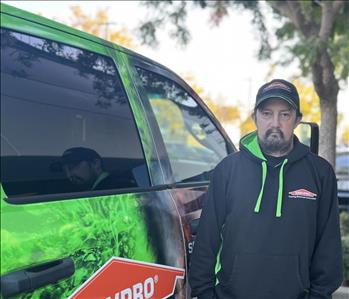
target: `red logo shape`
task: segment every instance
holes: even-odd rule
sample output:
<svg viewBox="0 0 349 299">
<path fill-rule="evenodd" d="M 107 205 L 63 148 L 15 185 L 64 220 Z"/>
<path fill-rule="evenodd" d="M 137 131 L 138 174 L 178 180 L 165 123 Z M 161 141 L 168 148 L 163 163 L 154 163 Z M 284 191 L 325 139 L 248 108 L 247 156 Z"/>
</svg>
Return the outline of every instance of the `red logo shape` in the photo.
<svg viewBox="0 0 349 299">
<path fill-rule="evenodd" d="M 173 295 L 177 279 L 184 279 L 185 269 L 176 268 L 163 265 L 141 262 L 128 259 L 113 257 L 105 264 L 88 280 L 77 290 L 68 299 L 87 298 L 92 299 L 132 299 L 167 298 Z"/>
<path fill-rule="evenodd" d="M 311 199 L 315 200 L 317 195 L 318 194 L 316 194 L 305 189 L 300 189 L 290 192 L 289 193 L 290 197 L 297 198 L 302 198 Z"/>
</svg>

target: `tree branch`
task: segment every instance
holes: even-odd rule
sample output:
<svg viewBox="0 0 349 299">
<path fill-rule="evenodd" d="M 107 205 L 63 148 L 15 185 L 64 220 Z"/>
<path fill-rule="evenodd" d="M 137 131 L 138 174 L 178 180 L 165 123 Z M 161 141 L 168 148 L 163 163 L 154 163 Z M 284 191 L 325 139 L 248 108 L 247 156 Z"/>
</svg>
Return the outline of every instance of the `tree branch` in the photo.
<svg viewBox="0 0 349 299">
<path fill-rule="evenodd" d="M 318 30 L 318 25 L 314 22 L 309 22 L 305 17 L 302 12 L 301 7 L 299 1 L 270 1 L 269 4 L 282 15 L 290 19 L 293 24 L 297 29 L 300 32 L 306 37 L 308 38 L 317 34 Z"/>
<path fill-rule="evenodd" d="M 343 1 L 339 0 L 333 2 L 331 1 L 325 1 L 321 3 L 322 15 L 321 24 L 320 26 L 319 37 L 322 42 L 326 42 L 329 38 L 331 35 L 332 29 L 334 24 L 334 20 L 338 12 L 343 5 Z"/>
<path fill-rule="evenodd" d="M 338 82 L 334 74 L 334 66 L 330 56 L 326 50 L 327 49 L 320 49 L 319 53 L 319 57 L 317 61 L 312 65 L 312 73 L 314 85 L 317 93 L 322 100 L 330 101 L 333 100 L 334 102 L 333 94 L 338 94 L 339 88 Z"/>
<path fill-rule="evenodd" d="M 337 0 L 333 2 L 333 6 L 334 14 L 337 15 L 337 14 L 344 4 L 344 1 L 342 0 Z"/>
</svg>

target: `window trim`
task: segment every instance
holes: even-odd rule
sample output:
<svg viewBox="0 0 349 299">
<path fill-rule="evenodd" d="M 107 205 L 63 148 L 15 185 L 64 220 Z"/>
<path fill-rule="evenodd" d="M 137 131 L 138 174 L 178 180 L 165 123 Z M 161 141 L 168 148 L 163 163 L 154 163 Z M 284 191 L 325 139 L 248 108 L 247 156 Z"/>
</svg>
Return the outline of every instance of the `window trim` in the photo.
<svg viewBox="0 0 349 299">
<path fill-rule="evenodd" d="M 92 191 L 88 191 L 69 193 L 61 193 L 42 195 L 21 196 L 15 197 L 3 197 L 4 201 L 8 203 L 13 205 L 28 204 L 43 203 L 57 201 L 62 201 L 76 199 L 88 199 L 98 197 L 123 195 L 124 194 L 132 194 L 136 195 L 138 194 L 169 190 L 185 188 L 207 187 L 209 185 L 209 181 L 203 181 L 201 182 L 178 183 L 172 184 L 165 184 L 161 185 L 153 186 L 146 188 L 143 187 L 115 189 Z"/>
</svg>

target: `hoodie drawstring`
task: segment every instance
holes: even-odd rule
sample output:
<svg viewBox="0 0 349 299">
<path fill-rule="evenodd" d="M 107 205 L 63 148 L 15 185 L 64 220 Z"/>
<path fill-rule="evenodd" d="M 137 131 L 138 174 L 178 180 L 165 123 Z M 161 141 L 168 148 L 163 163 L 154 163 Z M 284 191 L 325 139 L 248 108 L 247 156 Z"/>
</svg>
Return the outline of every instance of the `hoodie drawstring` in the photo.
<svg viewBox="0 0 349 299">
<path fill-rule="evenodd" d="M 258 197 L 254 211 L 254 212 L 259 213 L 261 204 L 261 202 L 263 195 L 265 182 L 266 178 L 267 170 L 267 166 L 265 161 L 262 161 L 262 186 Z"/>
<path fill-rule="evenodd" d="M 283 191 L 283 185 L 284 167 L 288 161 L 288 159 L 285 159 L 282 164 L 280 168 L 279 175 L 279 184 L 277 200 L 276 215 L 276 217 L 281 217 L 282 213 Z M 267 173 L 267 166 L 265 161 L 262 161 L 262 186 L 256 203 L 254 211 L 255 213 L 259 213 L 260 211 L 261 203 L 264 191 L 264 189 Z"/>
<path fill-rule="evenodd" d="M 288 161 L 288 159 L 285 159 L 282 164 L 280 169 L 279 176 L 279 186 L 277 202 L 276 217 L 281 217 L 282 213 L 281 212 L 282 208 L 283 194 L 283 175 L 284 175 L 283 171 L 284 167 Z"/>
</svg>

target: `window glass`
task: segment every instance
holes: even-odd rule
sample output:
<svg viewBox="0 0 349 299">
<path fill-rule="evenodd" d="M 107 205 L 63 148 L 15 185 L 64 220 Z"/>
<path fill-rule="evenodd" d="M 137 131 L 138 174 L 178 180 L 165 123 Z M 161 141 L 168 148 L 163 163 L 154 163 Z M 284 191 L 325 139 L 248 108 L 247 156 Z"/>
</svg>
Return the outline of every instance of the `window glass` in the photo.
<svg viewBox="0 0 349 299">
<path fill-rule="evenodd" d="M 189 182 L 204 181 L 209 179 L 208 172 L 214 168 L 228 153 L 226 143 L 223 137 L 201 107 L 197 103 L 181 86 L 169 79 L 155 73 L 145 70 L 141 68 L 137 68 L 140 77 L 160 129 L 175 177 L 177 182 Z"/>
<path fill-rule="evenodd" d="M 96 190 L 101 190 L 149 186 L 149 178 L 139 138 L 129 104 L 114 64 L 110 58 L 55 42 L 2 29 L 1 35 L 1 181 L 7 196 L 20 196 Z"/>
</svg>

